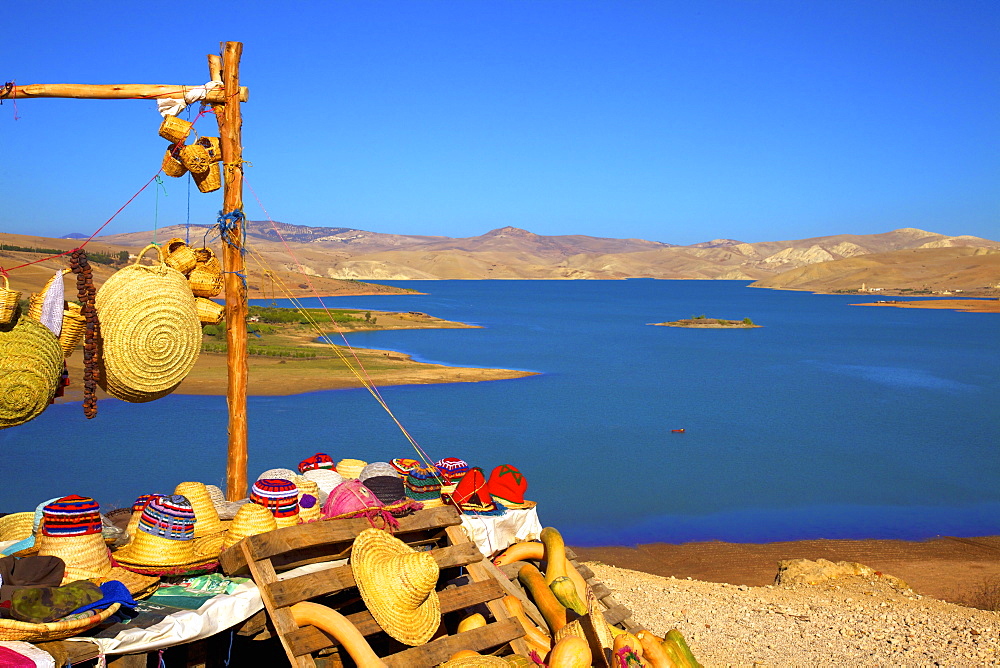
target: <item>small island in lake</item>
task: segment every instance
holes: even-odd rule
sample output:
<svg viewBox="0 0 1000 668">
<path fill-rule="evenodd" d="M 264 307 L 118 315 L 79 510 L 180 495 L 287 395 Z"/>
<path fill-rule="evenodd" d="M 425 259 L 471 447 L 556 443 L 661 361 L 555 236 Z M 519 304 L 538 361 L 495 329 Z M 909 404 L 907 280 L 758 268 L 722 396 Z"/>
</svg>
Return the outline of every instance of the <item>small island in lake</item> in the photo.
<svg viewBox="0 0 1000 668">
<path fill-rule="evenodd" d="M 730 320 L 714 318 L 709 318 L 704 315 L 699 315 L 691 318 L 674 321 L 650 324 L 660 326 L 694 328 L 757 328 L 762 326 L 755 324 L 748 316 L 742 320 Z"/>
</svg>

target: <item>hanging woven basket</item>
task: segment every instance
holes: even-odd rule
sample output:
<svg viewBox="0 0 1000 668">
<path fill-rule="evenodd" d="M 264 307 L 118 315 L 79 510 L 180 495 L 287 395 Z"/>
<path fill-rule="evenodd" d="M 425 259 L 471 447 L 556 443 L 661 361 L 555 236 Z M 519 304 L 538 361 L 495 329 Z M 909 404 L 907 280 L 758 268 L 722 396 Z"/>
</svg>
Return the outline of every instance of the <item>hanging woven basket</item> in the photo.
<svg viewBox="0 0 1000 668">
<path fill-rule="evenodd" d="M 179 153 L 180 148 L 176 144 L 167 149 L 164 155 L 161 166 L 165 174 L 171 177 L 182 177 L 188 170 L 175 154 L 175 150 Z"/>
<path fill-rule="evenodd" d="M 134 403 L 151 401 L 165 396 L 174 390 L 191 370 L 197 360 L 201 347 L 201 327 L 194 298 L 182 273 L 162 263 L 157 266 L 147 266 L 139 264 L 144 254 L 156 246 L 150 245 L 143 249 L 135 263 L 114 273 L 97 292 L 95 304 L 100 323 L 99 358 L 101 364 L 100 385 L 111 396 Z"/>
<path fill-rule="evenodd" d="M 202 136 L 195 143 L 204 147 L 208 153 L 209 157 L 212 162 L 219 162 L 222 160 L 222 156 L 219 137 Z"/>
<path fill-rule="evenodd" d="M 28 316 L 35 320 L 40 322 L 42 318 L 42 311 L 45 295 L 55 280 L 62 280 L 64 276 L 71 269 L 61 269 L 58 273 L 53 275 L 46 283 L 40 292 L 32 293 L 29 298 Z"/>
<path fill-rule="evenodd" d="M 49 404 L 54 397 L 63 368 L 63 354 L 58 340 L 49 329 L 36 320 L 22 316 L 12 325 L 0 326 L 0 429 L 22 424 L 38 416 Z"/>
<path fill-rule="evenodd" d="M 81 313 L 82 310 L 80 305 L 75 303 L 69 303 L 67 308 L 63 313 L 62 328 L 59 337 L 59 343 L 65 357 L 69 357 L 84 338 L 86 327 L 86 319 Z"/>
<path fill-rule="evenodd" d="M 203 248 L 194 250 L 198 263 L 188 276 L 189 284 L 193 293 L 197 297 L 211 298 L 218 295 L 223 287 L 222 266 L 212 249 Z"/>
<path fill-rule="evenodd" d="M 195 297 L 199 319 L 202 324 L 217 324 L 222 321 L 224 314 L 224 307 L 220 304 L 208 299 L 200 297 Z"/>
<path fill-rule="evenodd" d="M 9 289 L 9 283 L 6 275 L 0 274 L 0 279 L 2 279 L 3 286 L 0 290 L 0 325 L 8 324 L 12 322 L 17 311 L 19 302 L 22 292 Z"/>
<path fill-rule="evenodd" d="M 203 146 L 197 143 L 182 147 L 180 151 L 180 159 L 184 166 L 194 175 L 200 174 L 208 171 L 209 165 L 213 163 L 207 149 Z"/>
<path fill-rule="evenodd" d="M 172 144 L 181 143 L 185 141 L 193 126 L 193 123 L 172 115 L 166 115 L 162 122 L 159 131 L 160 136 L 166 139 Z"/>
<path fill-rule="evenodd" d="M 161 261 L 170 267 L 186 275 L 197 265 L 197 257 L 193 249 L 187 245 L 183 239 L 179 238 L 172 238 L 160 247 L 159 252 Z"/>
<path fill-rule="evenodd" d="M 194 180 L 200 192 L 205 193 L 212 192 L 221 188 L 222 183 L 219 163 L 213 161 L 205 172 L 199 173 L 193 173 Z"/>
</svg>

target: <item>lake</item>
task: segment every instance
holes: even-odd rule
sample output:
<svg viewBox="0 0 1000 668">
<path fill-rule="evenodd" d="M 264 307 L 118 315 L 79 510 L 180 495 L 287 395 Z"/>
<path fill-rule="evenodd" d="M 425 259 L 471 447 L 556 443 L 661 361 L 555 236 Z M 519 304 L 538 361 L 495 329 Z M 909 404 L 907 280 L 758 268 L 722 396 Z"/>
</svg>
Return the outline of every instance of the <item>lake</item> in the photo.
<svg viewBox="0 0 1000 668">
<path fill-rule="evenodd" d="M 533 370 L 541 376 L 485 383 L 386 387 L 379 390 L 400 421 L 433 458 L 457 456 L 489 472 L 497 464 L 512 463 L 525 472 L 543 524 L 558 527 L 572 544 L 590 545 L 701 540 L 759 541 L 852 537 L 922 538 L 937 535 L 1000 535 L 1000 408 L 1000 341 L 995 314 L 849 306 L 863 297 L 749 289 L 743 281 L 388 281 L 429 294 L 325 299 L 328 307 L 415 311 L 482 326 L 478 329 L 389 331 L 351 334 L 352 346 L 407 352 L 419 360 L 461 366 Z M 220 483 L 225 477 L 226 399 L 175 395 L 144 405 L 102 400 L 96 420 L 85 420 L 79 403 L 54 405 L 33 422 L 0 432 L 5 479 L 0 498 L 2 512 L 29 510 L 48 497 L 73 493 L 95 496 L 105 508 L 128 504 L 141 492 L 167 492 L 184 479 Z M 413 456 L 412 448 L 377 402 L 364 389 L 319 392 L 287 397 L 249 398 L 250 478 L 275 465 L 290 467 L 316 451 L 373 461 Z M 734 330 L 666 328 L 648 324 L 700 315 L 731 319 L 751 318 L 763 328 Z"/>
</svg>

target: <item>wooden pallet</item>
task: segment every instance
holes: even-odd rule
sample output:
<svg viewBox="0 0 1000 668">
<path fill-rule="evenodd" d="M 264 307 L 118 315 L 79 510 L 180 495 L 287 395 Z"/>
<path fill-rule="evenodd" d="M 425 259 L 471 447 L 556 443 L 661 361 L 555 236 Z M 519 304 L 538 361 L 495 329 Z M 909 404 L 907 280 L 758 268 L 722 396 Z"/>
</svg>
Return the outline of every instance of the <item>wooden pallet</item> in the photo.
<svg viewBox="0 0 1000 668">
<path fill-rule="evenodd" d="M 443 615 L 473 607 L 482 608 L 494 619 L 486 626 L 450 635 L 444 623 L 433 640 L 419 647 L 406 647 L 388 637 L 360 600 L 350 564 L 341 565 L 317 572 L 281 579 L 277 573 L 307 564 L 340 560 L 348 557 L 355 537 L 371 526 L 366 519 L 323 521 L 286 528 L 247 538 L 223 554 L 221 560 L 223 570 L 230 575 L 249 572 L 260 589 L 267 613 L 292 665 L 313 668 L 317 665 L 312 654 L 333 649 L 333 665 L 339 664 L 339 641 L 313 626 L 297 627 L 288 608 L 296 603 L 319 598 L 342 612 L 372 644 L 387 665 L 417 668 L 437 666 L 462 648 L 481 652 L 509 645 L 513 652 L 527 656 L 528 648 L 522 639 L 525 631 L 520 622 L 509 614 L 500 599 L 508 593 L 509 581 L 497 577 L 492 567 L 461 529 L 459 513 L 452 506 L 423 510 L 399 520 L 400 527 L 393 534 L 414 548 L 427 549 L 443 571 L 438 593 Z M 458 575 L 464 568 L 464 576 L 452 577 L 447 587 L 442 589 L 447 577 Z M 360 610 L 347 612 L 352 607 Z"/>
</svg>

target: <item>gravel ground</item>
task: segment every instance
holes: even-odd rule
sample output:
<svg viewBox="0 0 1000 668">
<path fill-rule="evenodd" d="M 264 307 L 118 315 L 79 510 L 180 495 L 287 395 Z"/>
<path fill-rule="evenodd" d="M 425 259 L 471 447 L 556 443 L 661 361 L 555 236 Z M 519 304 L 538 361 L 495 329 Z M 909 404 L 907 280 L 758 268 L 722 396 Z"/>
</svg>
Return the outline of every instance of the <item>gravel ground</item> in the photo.
<svg viewBox="0 0 1000 668">
<path fill-rule="evenodd" d="M 597 578 L 614 591 L 616 599 L 631 610 L 636 623 L 661 636 L 674 627 L 683 633 L 697 659 L 705 666 L 761 666 L 784 667 L 827 666 L 1000 666 L 1000 613 L 977 610 L 896 589 L 884 580 L 846 577 L 810 585 L 752 586 L 723 584 L 656 576 L 588 561 Z"/>
</svg>

